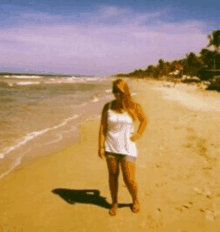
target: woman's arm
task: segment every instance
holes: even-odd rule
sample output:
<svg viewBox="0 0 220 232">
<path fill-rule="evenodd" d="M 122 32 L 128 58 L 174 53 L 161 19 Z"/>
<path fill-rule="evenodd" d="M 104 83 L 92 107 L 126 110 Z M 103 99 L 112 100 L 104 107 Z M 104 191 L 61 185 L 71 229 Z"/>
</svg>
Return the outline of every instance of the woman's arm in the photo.
<svg viewBox="0 0 220 232">
<path fill-rule="evenodd" d="M 138 103 L 136 106 L 136 114 L 139 121 L 140 122 L 139 127 L 136 133 L 133 134 L 130 139 L 133 141 L 135 141 L 141 137 L 147 125 L 147 120 L 145 115 L 143 111 L 141 106 Z"/>
<path fill-rule="evenodd" d="M 99 132 L 99 148 L 98 153 L 100 158 L 103 158 L 105 155 L 105 142 L 107 126 L 107 118 L 108 102 L 103 108 L 101 118 L 101 120 Z"/>
</svg>

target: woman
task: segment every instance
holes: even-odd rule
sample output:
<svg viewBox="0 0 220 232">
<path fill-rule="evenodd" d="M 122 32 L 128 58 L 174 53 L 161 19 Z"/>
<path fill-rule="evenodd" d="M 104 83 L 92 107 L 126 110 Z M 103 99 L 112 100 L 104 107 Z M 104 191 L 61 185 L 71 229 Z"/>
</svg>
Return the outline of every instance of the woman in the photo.
<svg viewBox="0 0 220 232">
<path fill-rule="evenodd" d="M 112 200 L 112 205 L 109 214 L 112 216 L 116 215 L 118 207 L 118 186 L 119 166 L 121 166 L 124 181 L 132 197 L 133 202 L 132 207 L 132 211 L 135 213 L 139 212 L 140 208 L 137 193 L 137 185 L 135 179 L 135 162 L 137 155 L 137 150 L 135 141 L 140 138 L 143 133 L 147 123 L 143 112 L 141 106 L 132 100 L 127 83 L 123 79 L 119 79 L 113 82 L 113 93 L 116 99 L 105 105 L 102 112 L 101 122 L 99 134 L 99 154 L 100 158 L 106 157 L 109 175 L 109 184 Z M 134 132 L 134 122 L 139 121 L 139 126 L 137 132 Z"/>
</svg>

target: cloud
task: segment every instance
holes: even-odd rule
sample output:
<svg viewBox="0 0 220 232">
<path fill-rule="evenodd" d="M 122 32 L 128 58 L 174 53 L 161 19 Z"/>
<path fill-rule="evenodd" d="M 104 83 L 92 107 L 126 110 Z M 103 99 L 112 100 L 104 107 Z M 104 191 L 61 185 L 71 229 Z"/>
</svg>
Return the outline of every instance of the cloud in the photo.
<svg viewBox="0 0 220 232">
<path fill-rule="evenodd" d="M 93 13 L 82 16 L 81 21 L 73 21 L 73 15 L 69 22 L 66 22 L 66 18 L 59 15 L 51 15 L 47 13 L 22 14 L 22 19 L 28 19 L 41 20 L 45 23 L 37 24 L 25 24 L 0 30 L 0 46 L 1 52 L 0 63 L 5 66 L 24 67 L 39 70 L 67 73 L 96 74 L 123 72 L 138 68 L 143 67 L 149 64 L 154 64 L 161 58 L 168 60 L 181 58 L 187 53 L 192 52 L 198 52 L 208 43 L 206 35 L 203 32 L 203 27 L 207 26 L 204 22 L 196 21 L 188 21 L 176 23 L 168 23 L 164 22 L 160 19 L 161 15 L 167 12 L 162 11 L 138 14 L 128 9 L 124 9 L 113 7 L 104 7 Z M 148 25 L 149 20 L 156 23 Z M 48 20 L 56 22 L 52 24 L 47 21 Z M 57 23 L 59 19 L 61 23 Z"/>
<path fill-rule="evenodd" d="M 101 18 L 108 18 L 122 15 L 127 13 L 129 11 L 126 9 L 119 8 L 117 7 L 112 6 L 110 7 L 102 7 L 100 8 L 97 16 Z"/>
</svg>

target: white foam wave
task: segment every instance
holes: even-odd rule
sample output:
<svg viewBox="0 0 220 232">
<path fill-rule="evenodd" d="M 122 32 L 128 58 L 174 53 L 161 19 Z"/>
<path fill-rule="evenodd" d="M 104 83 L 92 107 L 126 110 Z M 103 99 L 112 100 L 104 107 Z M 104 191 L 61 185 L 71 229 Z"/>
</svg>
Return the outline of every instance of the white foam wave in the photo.
<svg viewBox="0 0 220 232">
<path fill-rule="evenodd" d="M 31 82 L 17 82 L 17 85 L 23 85 L 21 86 L 28 85 L 38 85 L 41 83 L 39 82 L 33 82 L 29 81 Z"/>
<path fill-rule="evenodd" d="M 101 115 L 98 115 L 94 114 L 92 115 L 84 121 L 87 122 L 91 120 L 96 120 L 101 118 Z"/>
<path fill-rule="evenodd" d="M 77 78 L 73 76 L 71 77 L 69 77 L 65 79 L 67 82 L 73 82 L 77 81 Z"/>
<path fill-rule="evenodd" d="M 2 174 L 0 175 L 0 179 L 1 179 L 5 176 L 7 175 L 16 167 L 21 163 L 21 158 L 22 160 L 23 155 L 20 156 L 16 158 L 18 159 L 14 160 L 14 164 L 13 162 L 12 164 L 8 170 Z"/>
<path fill-rule="evenodd" d="M 73 83 L 77 82 L 81 82 L 94 81 L 99 81 L 100 79 L 100 77 L 77 77 L 74 76 L 70 77 L 63 79 L 63 82 Z"/>
<path fill-rule="evenodd" d="M 86 81 L 95 81 L 99 80 L 99 77 L 85 77 Z"/>
<path fill-rule="evenodd" d="M 95 95 L 91 100 L 91 102 L 95 102 L 93 103 L 98 102 L 99 102 L 99 100 Z"/>
<path fill-rule="evenodd" d="M 87 81 L 83 78 L 77 78 L 73 76 L 74 77 L 70 77 L 59 79 L 51 78 L 47 81 L 44 81 L 45 84 L 54 84 L 69 83 L 83 83 Z"/>
<path fill-rule="evenodd" d="M 64 83 L 71 83 L 80 82 L 84 82 L 86 81 L 82 78 L 77 78 L 74 76 L 70 77 L 69 77 L 62 79 L 63 84 Z"/>
<path fill-rule="evenodd" d="M 57 138 L 45 144 L 47 145 L 56 143 L 62 140 L 64 136 L 63 135 L 63 134 L 68 133 L 75 131 L 77 127 L 75 125 L 73 128 L 66 130 L 61 131 L 63 132 L 58 132 L 60 133 L 56 135 Z"/>
<path fill-rule="evenodd" d="M 25 79 L 27 80 L 15 82 L 17 83 L 15 84 L 19 85 L 23 85 L 21 86 L 28 85 L 38 85 L 42 83 L 45 84 L 60 84 L 64 83 L 68 84 L 75 83 L 84 83 L 92 81 L 99 81 L 102 79 L 98 77 L 77 77 L 73 76 L 69 77 L 64 77 L 54 78 L 54 77 L 47 79 L 49 78 L 44 79 L 43 77 L 37 76 L 5 76 L 5 78 Z M 39 81 L 35 81 L 32 79 L 42 79 Z"/>
<path fill-rule="evenodd" d="M 104 91 L 107 93 L 111 93 L 113 91 L 110 89 Z"/>
<path fill-rule="evenodd" d="M 33 76 L 19 75 L 6 75 L 3 77 L 8 78 L 23 79 L 39 79 L 43 77 L 39 76 Z"/>
<path fill-rule="evenodd" d="M 46 145 L 47 145 L 59 142 L 61 139 L 62 141 L 63 136 L 60 134 L 56 136 L 59 138 L 53 140 L 53 141 L 47 143 Z"/>
<path fill-rule="evenodd" d="M 75 115 L 72 117 L 68 118 L 65 120 L 60 124 L 51 128 L 47 128 L 43 130 L 39 131 L 35 131 L 27 134 L 23 139 L 16 144 L 7 148 L 2 152 L 4 153 L 0 153 L 0 158 L 4 158 L 5 156 L 6 155 L 24 145 L 28 142 L 41 135 L 49 131 L 57 129 L 64 126 L 70 121 L 78 117 L 79 117 L 79 115 Z"/>
<path fill-rule="evenodd" d="M 84 107 L 89 103 L 85 102 L 80 105 L 77 107 Z"/>
<path fill-rule="evenodd" d="M 67 81 L 73 82 L 71 81 L 76 82 L 80 82 L 95 81 L 99 81 L 100 79 L 100 77 L 85 77 L 87 76 L 83 77 L 77 77 L 71 76 L 73 77 L 66 78 L 66 82 Z"/>
</svg>

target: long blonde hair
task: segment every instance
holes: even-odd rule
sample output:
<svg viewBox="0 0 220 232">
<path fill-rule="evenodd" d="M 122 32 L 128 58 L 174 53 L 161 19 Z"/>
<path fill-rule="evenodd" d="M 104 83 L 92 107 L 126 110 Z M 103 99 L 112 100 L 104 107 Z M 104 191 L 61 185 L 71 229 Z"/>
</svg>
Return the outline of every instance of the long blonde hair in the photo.
<svg viewBox="0 0 220 232">
<path fill-rule="evenodd" d="M 122 104 L 123 109 L 127 111 L 134 121 L 135 121 L 137 117 L 136 110 L 137 103 L 135 102 L 131 96 L 128 84 L 122 79 L 118 79 L 113 82 L 113 93 L 115 90 L 119 90 L 122 94 L 123 97 Z"/>
</svg>

